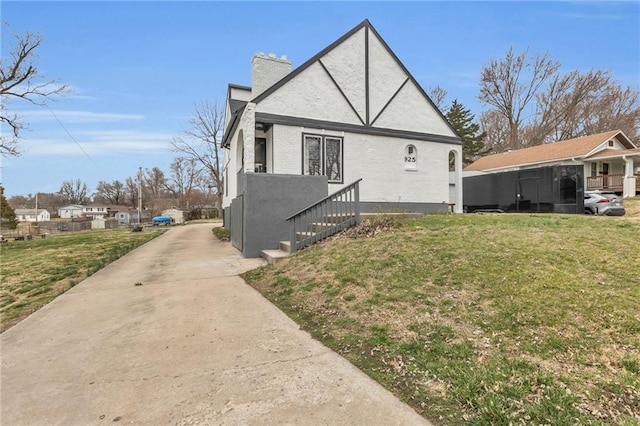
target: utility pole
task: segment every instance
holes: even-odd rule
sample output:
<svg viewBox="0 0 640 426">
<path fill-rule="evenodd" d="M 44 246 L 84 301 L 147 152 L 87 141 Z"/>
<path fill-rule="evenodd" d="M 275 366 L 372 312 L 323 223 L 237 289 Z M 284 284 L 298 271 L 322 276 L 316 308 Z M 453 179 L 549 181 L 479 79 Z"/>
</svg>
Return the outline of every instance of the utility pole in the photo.
<svg viewBox="0 0 640 426">
<path fill-rule="evenodd" d="M 38 220 L 38 192 L 36 192 L 35 197 L 35 222 L 37 226 Z"/>
<path fill-rule="evenodd" d="M 138 178 L 138 223 L 140 226 L 141 222 L 141 218 L 142 200 L 142 167 L 139 167 Z"/>
</svg>

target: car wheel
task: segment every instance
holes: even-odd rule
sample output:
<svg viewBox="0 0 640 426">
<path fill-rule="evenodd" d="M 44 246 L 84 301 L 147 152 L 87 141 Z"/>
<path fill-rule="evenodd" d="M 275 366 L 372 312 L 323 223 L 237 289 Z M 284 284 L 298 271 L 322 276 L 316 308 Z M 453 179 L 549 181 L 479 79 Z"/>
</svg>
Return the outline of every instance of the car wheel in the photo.
<svg viewBox="0 0 640 426">
<path fill-rule="evenodd" d="M 589 215 L 593 215 L 595 213 L 591 211 L 592 210 L 586 209 L 585 210 L 585 214 Z"/>
</svg>

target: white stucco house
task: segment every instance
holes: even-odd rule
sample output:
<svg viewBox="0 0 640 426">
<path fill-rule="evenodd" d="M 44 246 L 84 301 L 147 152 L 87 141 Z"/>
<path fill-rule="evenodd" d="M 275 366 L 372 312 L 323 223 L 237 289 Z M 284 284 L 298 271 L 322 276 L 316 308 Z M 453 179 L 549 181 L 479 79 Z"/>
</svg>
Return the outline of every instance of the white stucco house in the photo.
<svg viewBox="0 0 640 426">
<path fill-rule="evenodd" d="M 46 222 L 50 221 L 50 213 L 45 209 L 15 209 L 16 219 L 19 222 Z"/>
<path fill-rule="evenodd" d="M 451 207 L 457 212 L 462 212 L 461 139 L 429 97 L 367 19 L 358 25 L 295 69 L 285 56 L 255 54 L 252 60 L 252 87 L 229 84 L 225 115 L 224 148 L 225 226 L 243 224 L 243 234 L 252 209 L 278 210 L 282 220 L 311 201 L 346 189 L 358 181 L 359 212 L 403 211 L 408 212 L 445 212 Z M 455 172 L 450 175 L 449 164 L 450 155 L 455 165 Z M 235 229 L 231 226 L 232 242 Z M 254 198 L 249 197 L 253 187 Z M 263 197 L 259 203 L 255 196 Z M 235 200 L 237 209 L 232 209 Z"/>
</svg>

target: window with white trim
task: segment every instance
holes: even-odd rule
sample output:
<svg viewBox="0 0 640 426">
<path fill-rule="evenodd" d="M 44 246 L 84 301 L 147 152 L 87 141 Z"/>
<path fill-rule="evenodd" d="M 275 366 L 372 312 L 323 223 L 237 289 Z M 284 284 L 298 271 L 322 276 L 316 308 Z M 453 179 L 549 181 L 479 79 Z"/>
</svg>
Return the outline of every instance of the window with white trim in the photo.
<svg viewBox="0 0 640 426">
<path fill-rule="evenodd" d="M 343 183 L 343 138 L 334 136 L 325 136 L 309 134 L 303 134 L 303 140 L 302 171 L 304 175 L 327 175 L 329 183 Z"/>
<path fill-rule="evenodd" d="M 404 152 L 404 160 L 405 170 L 417 170 L 417 148 L 413 145 L 406 145 Z"/>
</svg>

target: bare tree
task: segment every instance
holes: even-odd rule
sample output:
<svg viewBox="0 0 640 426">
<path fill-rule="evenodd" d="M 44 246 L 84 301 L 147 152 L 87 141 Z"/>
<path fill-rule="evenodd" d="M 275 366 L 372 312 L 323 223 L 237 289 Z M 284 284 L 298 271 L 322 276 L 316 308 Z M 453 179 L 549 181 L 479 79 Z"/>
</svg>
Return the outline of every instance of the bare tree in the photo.
<svg viewBox="0 0 640 426">
<path fill-rule="evenodd" d="M 86 183 L 79 179 L 74 180 L 68 180 L 63 182 L 59 191 L 59 192 L 66 204 L 86 204 L 88 201 L 88 189 Z"/>
<path fill-rule="evenodd" d="M 61 94 L 66 91 L 67 86 L 58 84 L 57 80 L 47 81 L 45 76 L 40 73 L 34 60 L 37 56 L 36 49 L 41 45 L 43 38 L 39 35 L 28 32 L 23 35 L 14 35 L 15 45 L 9 52 L 8 61 L 0 60 L 0 123 L 11 128 L 10 136 L 0 135 L 0 154 L 6 157 L 19 156 L 18 143 L 20 132 L 25 126 L 16 114 L 10 114 L 7 110 L 7 103 L 10 98 L 22 99 L 37 105 L 45 105 L 46 100 L 52 96 Z"/>
<path fill-rule="evenodd" d="M 528 49 L 518 55 L 510 48 L 505 58 L 501 60 L 492 59 L 483 69 L 481 75 L 481 87 L 479 99 L 493 107 L 497 112 L 503 116 L 508 127 L 508 140 L 504 142 L 508 149 L 515 149 L 520 148 L 520 131 L 525 121 L 533 112 L 536 95 L 544 84 L 555 75 L 560 66 L 559 62 L 554 61 L 550 58 L 548 53 L 529 58 Z"/>
<path fill-rule="evenodd" d="M 435 86 L 428 90 L 428 96 L 433 102 L 439 110 L 443 111 L 447 109 L 444 102 L 448 94 L 447 90 L 439 86 Z"/>
<path fill-rule="evenodd" d="M 127 177 L 125 184 L 125 204 L 135 207 L 139 206 L 138 205 L 139 187 L 139 179 L 136 175 L 136 177 Z"/>
<path fill-rule="evenodd" d="M 509 145 L 509 125 L 505 117 L 497 111 L 492 110 L 482 112 L 479 121 L 481 130 L 486 133 L 485 144 L 486 147 L 491 149 L 491 153 L 498 153 L 507 151 L 510 149 Z"/>
<path fill-rule="evenodd" d="M 163 171 L 156 167 L 151 168 L 153 169 L 146 169 L 142 178 L 143 183 L 142 188 L 144 202 L 146 207 L 151 210 L 152 214 L 157 214 L 165 208 L 170 207 L 170 202 L 166 198 L 166 179 Z"/>
<path fill-rule="evenodd" d="M 640 128 L 640 107 L 638 90 L 624 88 L 612 80 L 609 71 L 593 70 L 584 73 L 573 71 L 563 74 L 559 74 L 559 63 L 551 59 L 548 54 L 529 57 L 528 50 L 516 55 L 511 48 L 504 59 L 490 61 L 482 70 L 480 100 L 489 105 L 490 109 L 482 113 L 480 120 L 483 131 L 487 131 L 487 142 L 494 152 L 516 149 L 611 130 L 621 129 L 631 138 L 637 141 Z"/>
<path fill-rule="evenodd" d="M 203 170 L 199 165 L 198 161 L 194 158 L 185 159 L 187 158 L 177 157 L 170 166 L 171 172 L 169 178 L 166 183 L 166 188 L 171 192 L 178 207 L 182 209 L 188 209 L 190 200 L 192 193 L 202 179 Z"/>
<path fill-rule="evenodd" d="M 203 166 L 210 178 L 212 188 L 215 192 L 215 204 L 221 217 L 222 211 L 222 199 L 224 191 L 222 168 L 223 157 L 221 144 L 222 140 L 222 132 L 224 123 L 223 116 L 223 109 L 216 104 L 203 101 L 195 106 L 195 115 L 189 119 L 191 129 L 184 132 L 183 136 L 174 137 L 171 143 L 174 151 L 181 153 L 186 159 L 194 159 Z"/>
<path fill-rule="evenodd" d="M 126 193 L 124 185 L 120 181 L 116 180 L 111 183 L 100 181 L 97 186 L 96 191 L 96 196 L 104 200 L 108 203 L 112 205 L 124 205 L 126 201 Z"/>
</svg>

